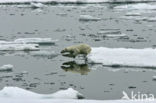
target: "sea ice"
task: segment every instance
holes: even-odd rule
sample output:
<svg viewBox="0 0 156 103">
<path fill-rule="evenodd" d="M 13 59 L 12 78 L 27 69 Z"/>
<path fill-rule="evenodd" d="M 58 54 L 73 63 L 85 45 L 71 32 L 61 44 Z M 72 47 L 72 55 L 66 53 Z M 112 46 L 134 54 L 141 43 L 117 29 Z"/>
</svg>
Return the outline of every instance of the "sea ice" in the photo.
<svg viewBox="0 0 156 103">
<path fill-rule="evenodd" d="M 19 99 L 76 99 L 83 98 L 83 95 L 77 91 L 71 88 L 69 88 L 66 90 L 61 90 L 56 92 L 52 94 L 39 94 L 29 91 L 16 87 L 4 87 L 0 92 L 0 98 L 4 98 L 8 99 L 6 98 Z"/>
<path fill-rule="evenodd" d="M 155 64 L 156 58 L 156 49 L 148 48 L 142 49 L 138 49 L 122 48 L 110 48 L 102 47 L 98 47 L 96 48 L 92 48 L 92 50 L 89 56 L 88 57 L 90 63 L 104 64 L 103 65 L 103 66 L 120 67 L 124 66 L 129 67 L 133 67 L 150 68 L 156 68 L 156 62 Z"/>
<path fill-rule="evenodd" d="M 0 44 L 0 51 L 34 51 L 39 50 L 39 45 L 37 44 Z"/>
<path fill-rule="evenodd" d="M 79 20 L 82 21 L 98 21 L 102 19 L 88 15 L 80 15 L 80 16 Z"/>
<path fill-rule="evenodd" d="M 0 71 L 12 71 L 12 70 L 14 66 L 10 64 L 6 64 L 8 65 L 4 65 L 0 67 Z"/>
<path fill-rule="evenodd" d="M 83 100 L 77 100 L 77 96 L 80 95 L 82 95 L 77 92 L 78 91 L 71 89 L 73 88 L 70 88 L 66 90 L 62 90 L 50 95 L 45 94 L 44 96 L 44 94 L 40 94 L 34 93 L 30 91 L 25 90 L 17 87 L 7 87 L 3 88 L 0 92 L 0 101 L 3 103 L 155 103 L 156 101 L 156 100 L 148 101 L 150 100 L 133 101 L 135 100 L 85 100 L 87 99 Z"/>
<path fill-rule="evenodd" d="M 14 43 L 21 43 L 32 44 L 36 43 L 34 44 L 55 44 L 56 40 L 52 40 L 51 38 L 20 38 L 15 40 L 14 39 Z"/>
<path fill-rule="evenodd" d="M 39 2 L 31 2 L 30 4 L 32 8 L 43 8 L 45 5 Z"/>
</svg>

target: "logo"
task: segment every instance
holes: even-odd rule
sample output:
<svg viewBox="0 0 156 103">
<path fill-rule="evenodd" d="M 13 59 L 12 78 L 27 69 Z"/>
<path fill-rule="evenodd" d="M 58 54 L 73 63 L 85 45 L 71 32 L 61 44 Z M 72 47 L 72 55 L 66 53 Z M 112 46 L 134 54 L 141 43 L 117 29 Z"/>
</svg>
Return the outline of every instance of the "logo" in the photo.
<svg viewBox="0 0 156 103">
<path fill-rule="evenodd" d="M 122 92 L 123 96 L 122 99 L 125 100 L 139 101 L 154 101 L 155 97 L 154 98 L 154 94 L 148 94 L 139 92 L 135 93 L 133 90 L 129 96 L 125 91 Z"/>
</svg>

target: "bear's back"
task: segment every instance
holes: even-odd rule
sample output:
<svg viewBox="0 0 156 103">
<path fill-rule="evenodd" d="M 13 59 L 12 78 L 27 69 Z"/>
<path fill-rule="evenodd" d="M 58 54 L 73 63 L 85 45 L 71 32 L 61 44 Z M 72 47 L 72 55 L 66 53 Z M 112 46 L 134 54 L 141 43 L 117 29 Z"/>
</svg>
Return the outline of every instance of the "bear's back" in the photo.
<svg viewBox="0 0 156 103">
<path fill-rule="evenodd" d="M 80 44 L 78 47 L 80 51 L 81 54 L 89 54 L 91 51 L 91 47 L 89 45 L 85 44 Z"/>
</svg>

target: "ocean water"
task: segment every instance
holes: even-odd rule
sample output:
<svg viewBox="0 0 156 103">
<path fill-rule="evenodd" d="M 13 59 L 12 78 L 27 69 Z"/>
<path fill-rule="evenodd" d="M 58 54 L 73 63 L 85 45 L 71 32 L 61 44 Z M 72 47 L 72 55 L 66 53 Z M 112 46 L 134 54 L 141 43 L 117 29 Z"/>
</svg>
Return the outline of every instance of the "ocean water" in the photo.
<svg viewBox="0 0 156 103">
<path fill-rule="evenodd" d="M 10 4 L 15 3 L 24 3 L 35 2 L 50 3 L 54 4 L 61 3 L 65 4 L 63 3 L 67 4 L 72 3 L 73 4 L 78 3 L 79 4 L 84 3 L 88 3 L 86 4 L 90 3 L 88 4 L 93 3 L 137 3 L 142 2 L 140 3 L 147 2 L 155 2 L 155 0 L 2 0 L 4 1 L 0 1 L 0 3 L 12 3 Z"/>
<path fill-rule="evenodd" d="M 146 68 L 150 65 L 155 66 L 154 62 L 149 62 L 150 60 L 155 61 L 155 49 L 156 15 L 155 3 L 109 4 L 102 3 L 104 4 L 80 4 L 82 5 L 72 4 L 44 5 L 43 7 L 35 9 L 30 5 L 21 4 L 19 5 L 0 5 L 0 40 L 5 41 L 13 41 L 19 38 L 51 38 L 54 40 L 59 40 L 54 44 L 40 45 L 41 51 L 0 51 L 0 66 L 8 64 L 12 64 L 14 67 L 12 71 L 0 71 L 0 87 L 1 89 L 7 86 L 16 86 L 22 88 L 41 94 L 49 94 L 57 91 L 61 89 L 65 89 L 71 87 L 77 90 L 81 93 L 88 99 L 120 99 L 122 96 L 122 91 L 129 93 L 132 91 L 144 93 L 151 93 L 156 95 L 155 87 L 156 83 L 152 78 L 156 73 L 155 68 Z M 81 43 L 87 43 L 93 48 L 98 48 L 102 47 L 112 51 L 114 47 L 117 51 L 118 58 L 112 59 L 107 55 L 110 62 L 122 64 L 121 63 L 124 59 L 119 59 L 122 61 L 118 62 L 119 58 L 124 58 L 125 55 L 127 61 L 130 60 L 125 66 L 108 66 L 101 64 L 89 64 L 76 63 L 83 61 L 78 58 L 76 60 L 71 58 L 61 56 L 60 51 L 64 48 L 68 46 Z M 130 54 L 126 52 L 127 48 L 131 48 L 132 51 L 138 50 Z M 123 55 L 122 57 L 122 51 L 119 53 L 117 48 L 124 48 Z M 140 66 L 144 65 L 144 69 L 134 65 L 134 61 Z M 97 54 L 102 54 L 101 57 L 105 58 L 105 55 L 99 51 Z M 150 52 L 146 52 L 145 48 L 149 48 Z M 130 58 L 130 56 L 140 58 L 136 59 Z M 139 61 L 142 57 L 144 61 Z M 129 66 L 127 68 L 127 64 L 132 64 Z M 138 57 L 138 53 L 142 56 Z M 96 52 L 94 56 L 96 57 Z M 66 64 L 69 66 L 64 66 Z"/>
</svg>

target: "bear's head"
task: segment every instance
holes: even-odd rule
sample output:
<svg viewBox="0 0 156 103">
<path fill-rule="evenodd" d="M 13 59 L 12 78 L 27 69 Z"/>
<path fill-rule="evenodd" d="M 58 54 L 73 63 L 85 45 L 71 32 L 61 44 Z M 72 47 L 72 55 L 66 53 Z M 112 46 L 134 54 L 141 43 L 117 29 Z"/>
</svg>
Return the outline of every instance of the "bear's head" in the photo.
<svg viewBox="0 0 156 103">
<path fill-rule="evenodd" d="M 67 48 L 66 48 L 61 51 L 62 54 L 67 52 Z"/>
<path fill-rule="evenodd" d="M 72 50 L 68 50 L 70 49 L 66 48 L 62 50 L 61 53 L 63 56 L 74 58 L 76 57 L 73 53 L 75 52 Z"/>
</svg>

